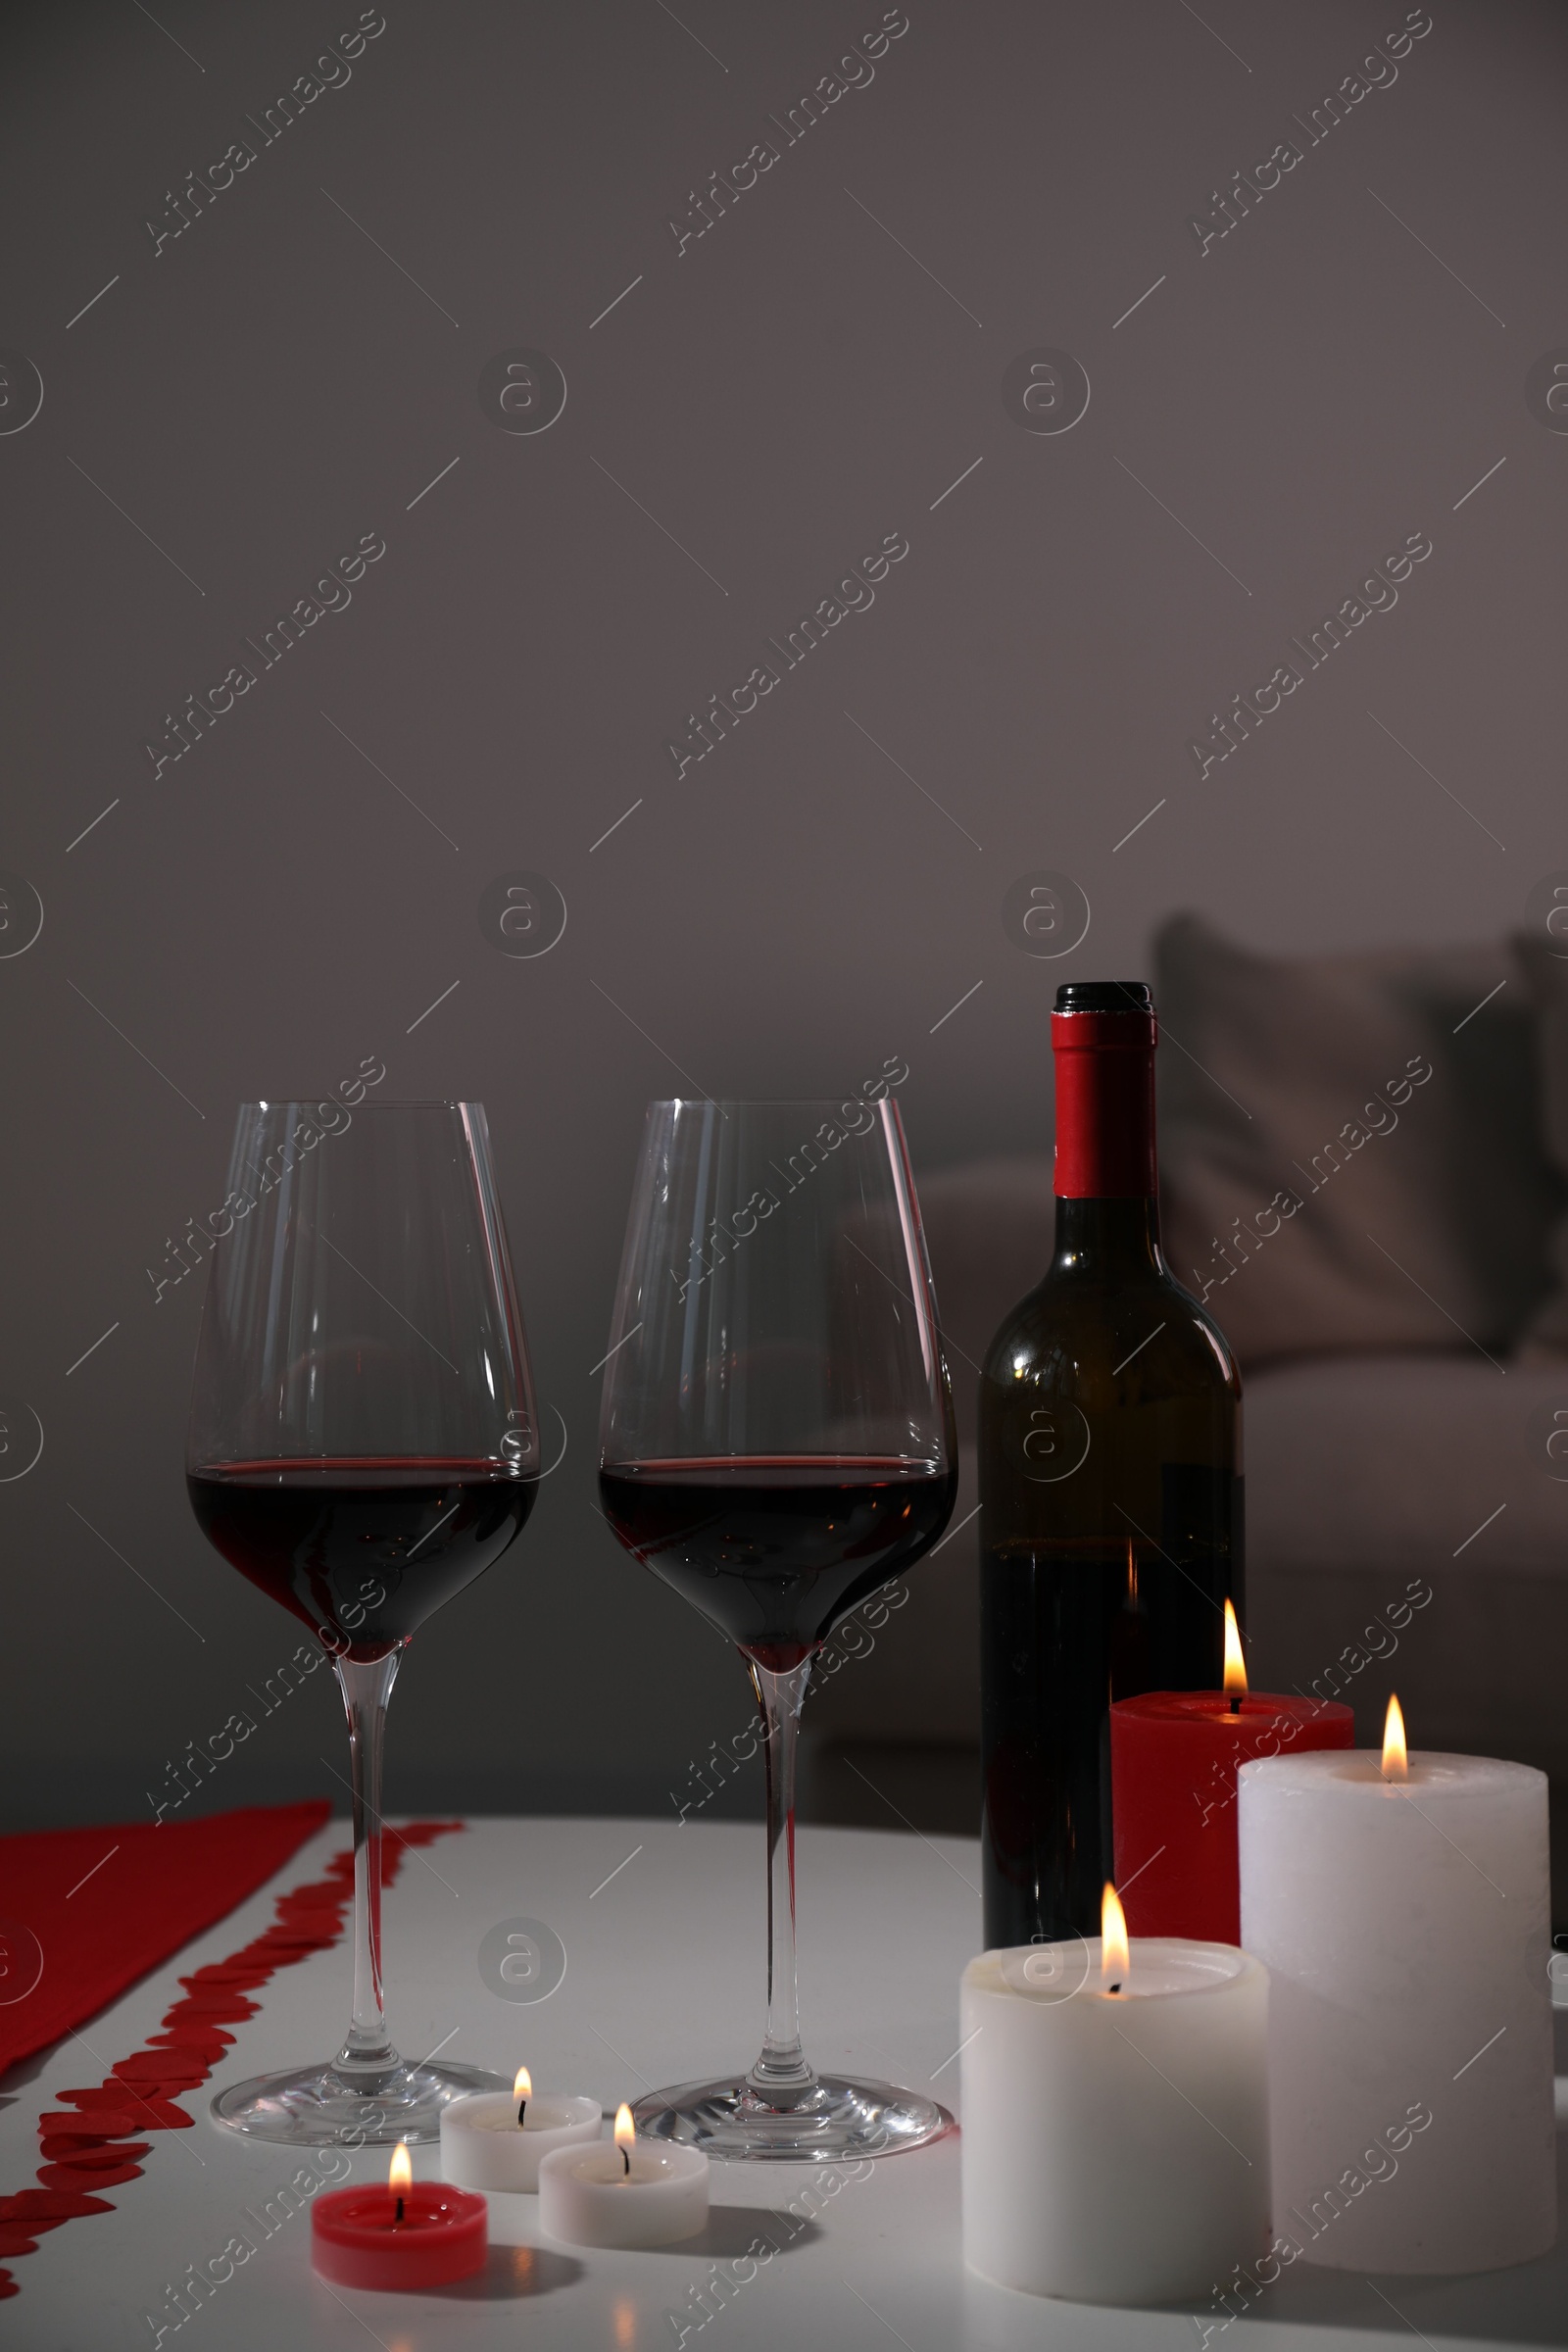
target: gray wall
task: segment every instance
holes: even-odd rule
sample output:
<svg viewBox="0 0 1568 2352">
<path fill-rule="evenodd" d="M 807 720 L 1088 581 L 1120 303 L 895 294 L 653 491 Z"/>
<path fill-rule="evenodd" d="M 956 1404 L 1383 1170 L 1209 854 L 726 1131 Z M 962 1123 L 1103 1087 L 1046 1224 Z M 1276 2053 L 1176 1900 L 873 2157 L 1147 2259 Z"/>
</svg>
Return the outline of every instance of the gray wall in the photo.
<svg viewBox="0 0 1568 2352">
<path fill-rule="evenodd" d="M 569 1448 L 516 1552 L 417 1640 L 393 1713 L 391 1799 L 404 1805 L 655 1805 L 747 1706 L 736 1662 L 695 1617 L 620 1556 L 591 1506 L 597 1384 L 642 1102 L 656 1094 L 826 1094 L 906 1055 L 905 1112 L 919 1167 L 1046 1142 L 1046 1008 L 1057 978 L 1139 972 L 1152 926 L 1179 906 L 1282 948 L 1495 936 L 1564 853 L 1560 655 L 1567 446 L 1526 404 L 1527 368 L 1568 337 L 1562 283 L 1568 28 L 1555 8 L 1435 2 L 1432 30 L 1316 144 L 1293 122 L 1404 19 L 1400 6 L 1133 0 L 1114 9 L 909 1 L 909 29 L 793 145 L 770 127 L 881 10 L 626 0 L 576 9 L 386 0 L 385 29 L 268 145 L 252 126 L 357 14 L 285 0 L 239 9 L 168 0 L 159 8 L 12 10 L 0 40 L 5 296 L 10 373 L 3 423 L 9 738 L 0 864 L 42 902 L 42 933 L 0 964 L 5 1084 L 0 1383 L 24 1475 L 0 1486 L 6 1669 L 0 1799 L 13 1822 L 139 1813 L 188 1740 L 205 1741 L 294 1646 L 290 1624 L 209 1552 L 185 1509 L 180 1461 L 200 1279 L 153 1292 L 185 1218 L 216 1206 L 234 1101 L 324 1089 L 376 1055 L 388 1097 L 473 1095 L 488 1103 L 542 1395 L 563 1416 Z M 1188 738 L 1415 532 L 1434 553 L 1237 755 L 1200 779 Z M 678 776 L 664 742 L 893 532 L 909 552 L 712 754 Z M 209 1786 L 211 1803 L 339 1788 L 341 1726 L 323 1674 L 276 1711 Z M 1088 940 L 1055 963 L 1018 953 L 1001 916 L 1009 886 L 1041 867 L 1072 875 L 1094 910 Z M 479 926 L 486 887 L 518 868 L 550 876 L 570 916 L 547 956 L 505 956 Z M 1074 354 L 1093 395 L 1070 432 L 1021 430 L 1000 389 L 1009 362 L 1041 346 Z M 520 346 L 550 354 L 569 395 L 547 432 L 503 431 L 476 392 L 486 363 Z M 386 552 L 270 669 L 248 648 L 366 534 Z M 1204 252 L 1187 218 L 1289 137 L 1301 161 Z M 690 191 L 771 136 L 780 160 L 678 252 Z M 164 717 L 244 661 L 257 681 L 175 761 Z M 171 197 L 243 138 L 256 158 L 175 236 Z M 35 902 L 11 883 L 9 942 L 26 939 Z"/>
</svg>

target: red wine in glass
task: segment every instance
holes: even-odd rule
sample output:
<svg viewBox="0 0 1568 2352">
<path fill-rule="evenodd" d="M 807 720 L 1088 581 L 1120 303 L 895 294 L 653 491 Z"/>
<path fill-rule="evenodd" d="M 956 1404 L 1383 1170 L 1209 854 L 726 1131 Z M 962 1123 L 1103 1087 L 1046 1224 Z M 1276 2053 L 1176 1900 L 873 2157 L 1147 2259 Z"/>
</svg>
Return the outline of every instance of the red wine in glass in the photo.
<svg viewBox="0 0 1568 2352">
<path fill-rule="evenodd" d="M 947 1522 L 956 1491 L 956 1469 L 896 1458 L 783 1456 L 684 1458 L 616 1465 L 601 1471 L 600 1488 L 606 1516 L 625 1548 L 691 1603 L 747 1655 L 775 1673 L 789 1672 L 816 1650 L 839 1620 L 926 1550 Z"/>
<path fill-rule="evenodd" d="M 243 1576 L 300 1619 L 332 1653 L 357 1661 L 375 1660 L 406 1642 L 424 1620 L 495 1561 L 524 1526 L 537 1493 L 537 1479 L 515 1476 L 484 1460 L 359 1459 L 235 1462 L 186 1474 L 193 1512 L 210 1542 Z"/>
</svg>

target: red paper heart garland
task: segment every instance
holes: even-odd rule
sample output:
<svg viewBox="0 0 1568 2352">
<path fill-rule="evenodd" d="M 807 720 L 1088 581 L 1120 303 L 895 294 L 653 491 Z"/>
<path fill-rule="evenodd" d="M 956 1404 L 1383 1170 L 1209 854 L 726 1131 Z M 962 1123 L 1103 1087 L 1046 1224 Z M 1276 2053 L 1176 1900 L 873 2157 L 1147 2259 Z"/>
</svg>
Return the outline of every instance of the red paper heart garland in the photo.
<svg viewBox="0 0 1568 2352">
<path fill-rule="evenodd" d="M 298 1964 L 341 1939 L 353 1902 L 354 1857 L 346 1849 L 331 1857 L 324 1877 L 274 1898 L 274 1924 L 243 1948 L 179 1980 L 184 1994 L 166 2011 L 159 2031 L 138 2050 L 117 2064 L 102 2084 L 56 2092 L 60 2105 L 39 2115 L 41 2187 L 0 2196 L 0 2264 L 36 2250 L 38 2236 L 74 2218 L 114 2210 L 112 2202 L 88 2190 L 118 2185 L 140 2176 L 150 2141 L 133 2135 L 190 2127 L 193 2117 L 175 2101 L 204 2083 L 235 2037 L 226 2029 L 255 2017 L 261 2004 L 249 1995 L 266 1984 L 277 1969 Z M 394 1884 L 407 1848 L 425 1846 L 466 1825 L 449 1821 L 416 1823 L 382 1832 L 382 1886 Z M 20 2291 L 11 2271 L 0 2266 L 0 2300 Z"/>
</svg>

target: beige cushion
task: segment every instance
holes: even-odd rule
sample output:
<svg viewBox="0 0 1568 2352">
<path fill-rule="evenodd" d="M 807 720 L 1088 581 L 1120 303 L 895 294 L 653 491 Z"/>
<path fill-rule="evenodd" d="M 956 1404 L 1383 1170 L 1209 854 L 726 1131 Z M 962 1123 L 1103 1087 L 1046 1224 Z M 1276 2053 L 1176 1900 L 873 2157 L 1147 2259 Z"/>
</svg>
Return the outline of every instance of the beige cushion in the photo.
<svg viewBox="0 0 1568 2352">
<path fill-rule="evenodd" d="M 1505 1353 L 1549 1287 L 1548 1233 L 1557 1195 L 1536 1125 L 1530 992 L 1512 951 L 1490 946 L 1277 960 L 1235 946 L 1194 916 L 1176 917 L 1156 940 L 1164 1242 L 1176 1277 L 1205 1300 L 1244 1362 L 1300 1353 L 1465 1346 Z"/>
<path fill-rule="evenodd" d="M 1531 986 L 1536 1008 L 1538 1112 L 1544 1148 L 1563 1191 L 1568 1191 L 1568 956 L 1554 953 L 1544 934 L 1518 937 L 1513 946 Z M 1545 1361 L 1568 1353 L 1568 1209 L 1560 1208 L 1551 1233 L 1550 1255 L 1554 1286 L 1531 1321 L 1520 1347 L 1526 1361 Z"/>
</svg>

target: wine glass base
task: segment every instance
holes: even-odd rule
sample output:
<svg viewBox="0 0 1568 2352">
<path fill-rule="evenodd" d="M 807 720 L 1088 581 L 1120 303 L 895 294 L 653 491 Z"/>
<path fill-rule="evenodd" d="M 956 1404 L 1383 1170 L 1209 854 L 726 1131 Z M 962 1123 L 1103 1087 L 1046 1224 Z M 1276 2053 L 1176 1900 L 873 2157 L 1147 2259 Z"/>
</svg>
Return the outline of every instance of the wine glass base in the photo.
<svg viewBox="0 0 1568 2352">
<path fill-rule="evenodd" d="M 647 2095 L 631 2111 L 640 2135 L 697 2146 L 717 2160 L 792 2163 L 829 2162 L 892 2154 L 926 2144 L 953 2127 L 953 2118 L 936 2103 L 882 2082 L 821 2076 L 805 2098 L 787 2110 L 766 2105 L 746 2078 L 681 2085 Z"/>
<path fill-rule="evenodd" d="M 470 2093 L 509 2090 L 509 2081 L 484 2070 L 448 2063 L 412 2065 L 399 2061 L 389 2069 L 343 2071 L 333 2064 L 255 2078 L 233 2084 L 212 2099 L 210 2113 L 218 2125 L 257 2139 L 298 2146 L 370 2146 L 438 2141 L 441 2112 L 454 2099 Z"/>
</svg>

